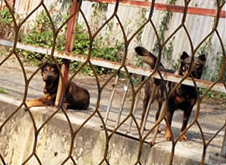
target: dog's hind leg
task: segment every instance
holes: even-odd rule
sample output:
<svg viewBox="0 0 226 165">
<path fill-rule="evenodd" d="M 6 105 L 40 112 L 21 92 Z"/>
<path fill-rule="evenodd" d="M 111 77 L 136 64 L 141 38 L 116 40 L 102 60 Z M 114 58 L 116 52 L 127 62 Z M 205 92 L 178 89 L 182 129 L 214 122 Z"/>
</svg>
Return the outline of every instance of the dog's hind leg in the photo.
<svg viewBox="0 0 226 165">
<path fill-rule="evenodd" d="M 148 105 L 150 100 L 150 96 L 149 87 L 147 86 L 151 86 L 147 84 L 145 88 L 145 92 L 143 102 L 143 110 L 142 111 L 140 124 L 140 128 L 142 128 L 144 120 Z"/>
<path fill-rule="evenodd" d="M 143 110 L 141 120 L 140 126 L 141 130 L 142 133 L 145 129 L 146 122 L 149 114 L 150 108 L 151 110 L 151 105 L 154 101 L 154 96 L 156 89 L 156 85 L 152 85 L 154 86 L 152 88 L 150 82 L 147 82 L 147 84 L 145 90 L 145 95 L 143 103 Z"/>
<path fill-rule="evenodd" d="M 155 125 L 157 124 L 157 126 L 155 128 L 154 134 L 151 141 L 150 140 L 150 144 L 152 147 L 155 143 L 157 136 L 157 134 L 161 132 L 161 130 L 159 126 L 160 123 L 157 122 L 159 122 L 164 118 L 166 109 L 167 109 L 165 101 L 163 103 L 161 102 L 161 105 L 160 102 L 159 101 L 159 105 L 160 105 L 158 110 L 156 114 L 156 118 Z M 160 117 L 159 119 L 159 114 L 161 114 Z"/>
<path fill-rule="evenodd" d="M 157 123 L 159 118 L 159 117 L 162 107 L 163 103 L 162 105 L 162 101 L 158 101 L 158 109 L 156 113 L 155 119 L 155 123 Z M 157 132 L 160 133 L 161 133 L 161 128 L 159 127 Z"/>
</svg>

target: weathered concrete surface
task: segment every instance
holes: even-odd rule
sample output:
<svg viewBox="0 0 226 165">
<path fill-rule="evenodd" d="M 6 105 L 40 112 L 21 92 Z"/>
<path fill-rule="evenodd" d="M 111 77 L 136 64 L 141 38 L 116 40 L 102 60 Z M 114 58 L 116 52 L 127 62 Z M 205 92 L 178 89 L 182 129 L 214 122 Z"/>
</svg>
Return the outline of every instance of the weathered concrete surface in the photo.
<svg viewBox="0 0 226 165">
<path fill-rule="evenodd" d="M 34 165 L 39 164 L 34 154 L 35 153 L 38 157 L 40 162 L 45 165 L 53 165 L 60 164 L 68 157 L 72 141 L 73 143 L 72 156 L 77 165 L 97 165 L 103 159 L 107 140 L 106 132 L 101 129 L 100 125 L 101 125 L 100 119 L 95 115 L 80 129 L 74 139 L 74 143 L 72 140 L 71 129 L 65 116 L 62 111 L 59 112 L 45 124 L 43 125 L 56 110 L 55 108 L 48 107 L 34 108 L 31 110 L 31 114 L 23 108 L 18 108 L 20 102 L 2 94 L 0 94 L 0 124 L 2 129 L 0 135 L 0 152 L 6 164 L 22 164 L 28 157 L 32 155 L 32 157 L 26 164 Z M 107 159 L 111 165 L 117 165 L 121 164 L 126 165 L 131 165 L 135 163 L 139 154 L 140 141 L 136 140 L 117 134 L 113 134 L 109 144 Z M 171 142 L 162 142 L 151 148 L 147 144 L 143 144 L 143 148 L 141 156 L 141 165 L 160 164 L 167 164 L 170 155 L 171 147 Z M 173 164 L 199 164 L 200 160 L 200 153 L 194 150 L 184 148 L 182 145 L 178 144 L 176 150 Z M 76 131 L 85 120 L 89 117 L 91 112 L 89 113 L 68 110 L 67 113 L 70 120 L 73 131 L 72 132 Z M 40 129 L 41 131 L 37 134 L 37 143 L 35 143 L 35 131 Z M 4 121 L 14 112 L 17 112 L 6 122 Z M 69 165 L 73 164 L 70 158 L 65 164 Z M 112 132 L 107 132 L 109 134 Z"/>
<path fill-rule="evenodd" d="M 44 122 L 55 110 L 43 108 L 37 109 L 35 108 L 31 111 L 34 116 L 35 127 L 28 112 L 24 112 L 23 108 L 18 111 L 4 126 L 1 126 L 6 119 L 12 112 L 16 110 L 24 96 L 25 86 L 24 77 L 17 61 L 6 61 L 0 68 L 0 87 L 8 92 L 6 95 L 0 94 L 0 101 L 2 101 L 0 105 L 0 153 L 8 164 L 25 161 L 31 154 L 34 144 L 34 128 L 39 129 Z M 38 135 L 38 143 L 35 149 L 36 153 L 40 158 L 41 164 L 60 164 L 54 161 L 62 162 L 68 156 L 71 142 L 71 137 L 70 128 L 63 113 L 59 112 L 42 129 Z M 105 132 L 99 128 L 102 124 L 100 118 L 95 114 L 83 128 L 76 137 L 73 150 L 73 157 L 79 164 L 89 164 L 90 160 L 95 165 L 103 158 L 106 138 Z M 200 162 L 203 149 L 203 143 L 200 131 L 196 124 L 188 130 L 188 142 L 179 142 L 176 147 L 174 160 L 174 164 L 193 164 Z M 110 141 L 108 156 L 110 164 L 125 164 L 132 165 L 138 156 L 139 141 L 130 139 L 125 137 L 114 134 Z M 202 101 L 201 108 L 198 120 L 204 132 L 206 142 L 213 137 L 216 132 L 225 123 L 225 102 L 214 104 Z M 141 163 L 148 165 L 154 163 L 158 163 L 167 164 L 172 144 L 163 140 L 164 130 L 157 138 L 157 143 L 151 150 L 148 145 L 144 144 L 141 156 Z M 96 105 L 97 97 L 96 79 L 92 77 L 77 76 L 75 80 L 76 83 L 80 84 L 89 90 L 91 95 L 91 103 L 90 110 L 81 112 L 75 111 L 67 111 L 73 127 L 75 131 L 82 122 L 89 117 L 92 113 Z M 115 126 L 115 119 L 117 116 L 123 94 L 123 88 L 127 81 L 121 80 L 120 79 L 112 105 L 110 114 L 110 118 L 107 122 L 108 126 Z M 39 73 L 34 76 L 29 84 L 28 95 L 28 99 L 43 96 L 41 76 Z M 104 119 L 106 111 L 114 80 L 111 81 L 104 89 L 101 95 L 101 103 L 99 107 L 99 111 Z M 224 131 L 222 131 L 214 139 L 208 147 L 205 163 L 208 163 L 209 153 L 215 153 L 220 152 Z M 176 135 L 180 132 L 182 114 L 179 110 L 174 116 L 173 127 L 173 131 Z M 128 94 L 125 106 L 122 114 L 121 121 L 128 115 L 131 104 L 131 94 Z M 154 110 L 157 108 L 153 104 L 153 109 L 149 116 L 147 124 L 147 128 L 152 128 L 154 121 Z M 135 114 L 136 119 L 139 122 L 141 114 L 142 101 L 140 100 L 139 106 Z M 25 67 L 28 78 L 38 67 Z M 38 164 L 34 155 L 27 164 Z M 120 131 L 124 130 L 128 128 L 128 122 L 120 126 Z M 133 122 L 132 133 L 138 137 L 137 130 Z M 84 132 L 84 136 L 92 135 L 88 141 L 83 140 L 82 132 Z M 194 119 L 195 110 L 193 110 L 189 123 Z M 107 81 L 101 77 L 100 81 L 101 85 Z M 164 128 L 164 121 L 159 125 Z M 66 164 L 70 164 L 70 159 Z M 81 149 L 80 143 L 84 149 Z M 85 161 L 82 160 L 86 157 Z"/>
</svg>

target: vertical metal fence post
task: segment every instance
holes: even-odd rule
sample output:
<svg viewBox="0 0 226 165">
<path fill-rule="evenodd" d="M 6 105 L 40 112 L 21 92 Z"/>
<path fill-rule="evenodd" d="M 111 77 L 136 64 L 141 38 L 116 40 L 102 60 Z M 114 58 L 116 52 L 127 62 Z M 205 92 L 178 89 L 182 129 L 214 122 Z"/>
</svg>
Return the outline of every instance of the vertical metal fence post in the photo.
<svg viewBox="0 0 226 165">
<path fill-rule="evenodd" d="M 146 124 L 149 114 L 149 112 L 151 108 L 151 104 L 153 103 L 153 99 L 156 89 L 156 85 L 153 85 L 151 96 L 148 103 L 145 114 L 143 115 L 145 116 L 142 116 L 140 125 L 141 129 L 141 133 L 143 133 L 145 129 Z"/>
<path fill-rule="evenodd" d="M 209 158 L 209 159 L 215 163 L 221 164 L 225 164 L 226 162 L 226 126 L 224 129 L 224 135 L 221 149 L 221 153 L 215 153 L 217 152 L 210 153 Z"/>
<path fill-rule="evenodd" d="M 108 118 L 110 111 L 112 103 L 116 89 L 117 83 L 118 83 L 119 75 L 118 73 L 116 76 L 115 83 L 114 83 L 112 91 L 109 102 L 105 116 L 105 117 L 104 121 L 106 125 Z"/>
<path fill-rule="evenodd" d="M 142 89 L 140 89 L 137 94 L 134 106 L 133 111 L 133 115 L 136 113 L 138 102 L 140 98 L 141 90 Z M 131 118 L 133 117 L 131 117 L 127 131 L 128 134 L 131 130 L 132 126 L 133 119 Z M 142 83 L 144 81 L 145 77 L 146 76 L 142 76 L 141 81 Z"/>
<path fill-rule="evenodd" d="M 79 7 L 80 7 L 80 3 L 79 0 L 73 0 L 70 11 L 70 16 L 74 14 L 74 16 L 69 20 L 67 32 L 66 39 L 65 51 L 67 52 L 71 52 L 73 48 L 74 39 L 76 31 Z M 68 60 L 64 59 L 61 67 L 61 71 L 63 80 L 60 78 L 58 86 L 57 94 L 55 104 L 56 106 L 60 106 L 63 102 L 63 94 L 65 89 L 64 88 L 64 87 L 68 80 L 69 68 L 70 64 L 70 60 Z M 75 15 L 74 13 L 77 11 L 77 12 Z"/>
<path fill-rule="evenodd" d="M 140 89 L 137 94 L 135 102 L 133 109 L 133 115 L 134 115 L 137 109 L 138 102 L 140 98 L 141 90 L 142 89 Z M 128 134 L 131 130 L 133 122 L 133 118 L 131 117 L 127 130 L 127 132 Z"/>
<path fill-rule="evenodd" d="M 223 155 L 225 158 L 226 156 L 226 129 L 225 127 L 224 131 L 223 144 L 222 142 L 221 155 Z"/>
<path fill-rule="evenodd" d="M 118 114 L 118 118 L 116 120 L 115 127 L 117 127 L 120 121 L 122 113 L 124 106 L 124 105 L 128 91 L 128 90 L 130 83 L 130 78 L 127 82 L 127 84 L 128 85 L 124 86 L 124 94 L 121 102 L 121 106 Z M 131 73 L 130 75 L 132 75 Z"/>
</svg>

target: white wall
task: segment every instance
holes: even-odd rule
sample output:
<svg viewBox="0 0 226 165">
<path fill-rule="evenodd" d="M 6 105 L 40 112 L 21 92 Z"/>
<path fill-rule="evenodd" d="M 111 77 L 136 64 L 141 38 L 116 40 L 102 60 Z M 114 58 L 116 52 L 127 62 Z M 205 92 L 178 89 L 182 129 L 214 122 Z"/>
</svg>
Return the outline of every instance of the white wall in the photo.
<svg viewBox="0 0 226 165">
<path fill-rule="evenodd" d="M 190 45 L 189 40 L 184 28 L 181 28 L 168 43 L 172 41 L 172 46 L 173 50 L 172 55 L 172 59 L 163 58 L 164 65 L 168 68 L 172 68 L 177 61 L 182 51 L 186 51 L 190 54 L 192 49 L 196 49 L 202 40 L 211 32 L 214 21 L 214 17 L 195 15 L 188 14 L 186 19 L 185 26 L 189 34 L 192 41 L 192 45 Z M 101 36 L 106 39 L 105 44 L 114 47 L 115 43 L 117 42 L 122 44 L 129 40 L 130 38 L 144 22 L 149 14 L 149 9 L 145 9 L 120 5 L 117 14 L 118 17 L 123 26 L 126 36 L 126 41 L 123 35 L 123 32 L 118 21 L 115 16 L 98 34 L 96 40 Z M 93 34 L 97 31 L 98 28 L 102 26 L 104 22 L 112 16 L 116 4 L 109 4 L 106 9 L 106 11 L 98 11 L 95 18 L 93 17 L 94 7 L 97 3 L 87 1 L 83 1 L 81 9 L 84 13 Z M 137 58 L 134 51 L 134 47 L 141 45 L 155 53 L 154 49 L 156 41 L 156 36 L 150 23 L 143 28 L 140 37 L 135 36 L 130 43 L 128 52 L 127 63 L 136 63 Z M 214 32 L 213 35 L 208 45 L 209 47 L 205 49 L 205 53 L 207 56 L 207 68 L 206 72 L 208 76 L 203 76 L 207 79 L 213 76 L 217 73 L 212 71 L 216 68 L 216 57 L 222 55 L 222 49 L 218 38 Z M 17 13 L 23 17 L 29 13 L 34 7 L 38 5 L 40 1 L 36 0 L 16 0 L 15 8 Z M 166 39 L 181 23 L 183 13 L 174 13 L 168 24 L 169 29 L 163 33 Z M 190 7 L 198 7 L 203 8 L 216 9 L 215 0 L 194 0 L 190 2 Z M 157 30 L 158 30 L 162 19 L 163 19 L 164 15 L 162 11 L 155 10 L 153 14 L 152 20 Z M 217 29 L 225 46 L 226 41 L 225 28 L 225 18 L 221 18 Z M 52 11 L 51 14 L 57 14 L 57 12 L 67 12 L 66 9 L 62 9 L 62 4 L 56 3 L 56 10 Z M 49 0 L 44 2 L 47 7 L 58 0 Z M 86 27 L 84 20 L 80 14 L 78 22 Z M 33 20 L 43 8 L 42 6 L 29 20 Z M 184 1 L 177 1 L 176 5 L 183 5 Z M 155 3 L 165 3 L 167 0 L 159 0 Z M 169 43 L 165 45 L 169 48 Z M 67 3 L 67 0 L 62 1 Z M 205 46 L 205 43 L 200 46 Z M 195 53 L 200 52 L 200 49 Z"/>
</svg>

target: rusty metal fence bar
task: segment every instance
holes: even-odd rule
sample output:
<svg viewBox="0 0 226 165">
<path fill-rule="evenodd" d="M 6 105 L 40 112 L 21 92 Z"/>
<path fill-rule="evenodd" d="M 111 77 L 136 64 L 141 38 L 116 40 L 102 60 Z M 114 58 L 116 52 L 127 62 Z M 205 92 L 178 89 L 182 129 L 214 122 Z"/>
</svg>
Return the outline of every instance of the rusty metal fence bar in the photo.
<svg viewBox="0 0 226 165">
<path fill-rule="evenodd" d="M 132 114 L 135 114 L 138 106 L 138 102 L 140 98 L 141 90 L 140 90 L 137 95 L 135 102 L 133 112 L 132 110 Z M 132 125 L 132 121 L 133 121 L 131 117 L 128 127 L 127 132 L 128 134 L 131 130 Z M 141 81 L 142 83 L 144 80 L 145 76 L 142 76 Z"/>
<path fill-rule="evenodd" d="M 73 48 L 74 39 L 76 31 L 78 16 L 78 12 L 81 5 L 81 1 L 73 0 L 72 4 L 71 5 L 70 15 L 75 15 L 69 20 L 67 33 L 66 38 L 65 52 L 71 52 Z M 55 104 L 55 105 L 59 106 L 62 105 L 64 92 L 65 88 L 64 90 L 63 84 L 67 84 L 69 71 L 70 64 L 70 60 L 65 60 L 64 59 L 63 64 L 61 67 L 61 71 L 63 75 L 63 79 L 59 81 L 59 82 L 56 99 Z"/>
<path fill-rule="evenodd" d="M 55 51 L 55 42 L 59 31 L 63 26 L 58 29 L 55 29 L 44 0 L 40 1 L 39 5 L 18 25 L 7 1 L 5 0 L 6 7 L 9 8 L 11 14 L 14 20 L 15 32 L 16 33 L 14 42 L 0 39 L 0 44 L 6 46 L 12 47 L 12 52 L 2 61 L 0 61 L 0 66 L 14 53 L 20 63 L 22 69 L 24 66 L 16 51 L 17 48 L 50 55 L 48 59 L 52 59 L 56 64 L 56 56 L 63 59 L 67 62 L 64 62 L 65 68 L 61 74 L 62 82 L 62 86 L 67 84 L 68 74 L 68 68 L 71 61 L 76 61 L 83 62 L 83 66 L 89 64 L 94 73 L 98 86 L 98 96 L 96 106 L 92 114 L 80 126 L 77 130 L 74 130 L 65 109 L 59 106 L 57 110 L 38 128 L 30 110 L 27 109 L 33 124 L 35 133 L 35 139 L 32 152 L 24 162 L 25 165 L 32 157 L 35 157 L 38 163 L 42 165 L 42 163 L 36 152 L 38 137 L 41 130 L 52 117 L 56 115 L 59 111 L 63 112 L 69 124 L 71 136 L 71 143 L 68 155 L 65 159 L 62 164 L 66 164 L 70 160 L 74 165 L 76 162 L 72 155 L 73 150 L 73 146 L 76 136 L 83 126 L 96 114 L 100 118 L 106 137 L 106 145 L 103 158 L 99 164 L 110 164 L 107 156 L 109 149 L 109 143 L 111 138 L 116 132 L 134 138 L 139 139 L 140 143 L 136 162 L 133 164 L 142 164 L 140 161 L 143 146 L 150 134 L 155 130 L 154 140 L 156 137 L 156 131 L 161 121 L 163 120 L 166 109 L 166 105 L 164 101 L 160 118 L 149 131 L 144 134 L 144 130 L 149 112 L 149 109 L 146 113 L 142 127 L 139 127 L 138 120 L 135 119 L 135 114 L 141 90 L 145 83 L 151 78 L 157 78 L 162 80 L 166 80 L 178 83 L 178 85 L 183 84 L 193 86 L 196 88 L 201 87 L 207 89 L 206 93 L 198 99 L 196 109 L 195 117 L 189 126 L 182 132 L 185 133 L 196 123 L 202 136 L 203 148 L 202 157 L 199 163 L 204 164 L 207 148 L 211 142 L 225 127 L 226 123 L 215 133 L 213 137 L 208 140 L 205 139 L 203 131 L 199 123 L 198 119 L 200 108 L 200 104 L 208 91 L 212 90 L 226 93 L 226 83 L 224 78 L 226 61 L 226 54 L 222 38 L 217 29 L 220 18 L 226 18 L 226 11 L 222 11 L 225 5 L 225 1 L 216 0 L 217 8 L 218 10 L 188 7 L 191 0 L 184 0 L 184 6 L 177 6 L 173 5 L 156 3 L 155 0 L 151 2 L 116 0 L 118 1 L 102 0 L 90 0 L 94 2 L 102 2 L 115 4 L 115 9 L 110 18 L 93 34 L 91 33 L 89 24 L 83 12 L 77 3 L 81 4 L 81 1 L 74 0 L 72 3 L 70 16 L 63 24 L 69 23 L 70 28 L 67 32 L 68 35 L 66 45 L 65 52 Z M 158 58 L 157 60 L 160 64 L 163 48 L 172 37 L 181 29 L 183 29 L 189 41 L 189 42 L 193 58 L 198 49 L 205 40 L 214 33 L 216 34 L 222 49 L 223 60 L 218 79 L 214 82 L 205 81 L 192 78 L 188 78 L 188 73 L 185 77 L 159 71 L 157 65 L 153 70 L 145 69 L 125 64 L 128 54 L 128 47 L 131 41 L 143 27 L 150 23 L 155 31 L 159 48 Z M 124 28 L 117 14 L 118 8 L 120 4 L 150 8 L 150 13 L 153 13 L 154 10 L 164 10 L 174 12 L 179 12 L 183 14 L 183 18 L 181 19 L 181 23 L 165 41 L 161 42 L 158 34 L 154 25 L 150 14 L 148 20 L 142 24 L 140 28 L 133 34 L 131 38 L 127 38 Z M 93 42 L 97 35 L 112 18 L 116 18 L 123 34 L 125 51 L 121 63 L 118 63 L 91 57 L 92 47 Z M 54 35 L 54 40 L 53 47 L 48 49 L 30 45 L 23 44 L 18 42 L 18 36 L 20 28 L 33 12 L 35 12 L 41 5 L 49 16 Z M 215 21 L 212 29 L 204 39 L 200 43 L 197 47 L 194 47 L 189 33 L 185 25 L 187 14 L 195 14 L 215 17 Z M 88 30 L 90 42 L 89 52 L 89 56 L 78 55 L 70 52 L 72 51 L 71 45 L 75 32 L 77 14 L 80 13 L 85 21 Z M 123 70 L 128 77 L 118 113 L 113 127 L 108 126 L 107 124 L 115 92 L 119 79 L 119 74 Z M 106 86 L 108 82 L 114 78 L 115 76 L 115 80 L 104 118 L 103 119 L 99 111 L 100 97 L 102 91 Z M 93 66 L 95 65 L 116 70 L 108 80 L 108 81 L 101 86 L 97 77 L 98 77 Z M 23 71 L 25 79 L 25 85 L 26 87 L 22 104 L 4 121 L 0 128 L 0 131 L 11 117 L 24 105 L 26 106 L 25 102 L 27 95 L 28 86 L 31 80 L 38 70 L 28 79 L 24 70 Z M 132 101 L 129 113 L 121 121 L 125 100 L 126 99 L 129 86 L 132 88 Z M 183 134 L 176 138 L 172 137 L 172 147 L 169 162 L 167 163 L 172 164 L 175 152 L 175 147 Z M 142 75 L 142 82 L 136 90 L 135 89 L 131 80 L 132 74 Z M 138 136 L 135 136 L 131 133 L 130 133 L 133 121 L 138 132 Z M 61 88 L 63 93 L 58 95 L 57 105 L 61 105 L 61 102 L 65 88 L 60 87 L 59 93 Z M 221 154 L 225 157 L 225 140 L 226 136 L 224 134 L 224 140 L 222 145 Z M 129 121 L 126 131 L 121 131 L 120 128 L 126 121 Z M 6 164 L 1 152 L 0 153 L 0 158 L 3 164 Z M 153 92 L 148 107 L 151 107 L 151 101 L 154 94 Z M 78 72 L 78 71 L 68 80 L 70 81 Z M 144 81 L 144 76 L 149 77 Z M 111 133 L 107 132 L 111 129 Z M 176 90 L 176 86 L 173 90 Z"/>
<path fill-rule="evenodd" d="M 112 104 L 112 103 L 116 89 L 118 83 L 119 77 L 119 75 L 117 74 L 114 84 L 112 85 L 113 87 L 110 98 L 109 97 L 109 101 L 105 116 L 104 122 L 107 123 L 107 122 L 109 115 Z"/>
<path fill-rule="evenodd" d="M 71 54 L 61 51 L 59 51 L 55 50 L 54 55 L 56 57 L 73 61 L 85 62 L 86 61 L 88 57 L 86 56 L 80 55 L 73 53 L 69 53 Z M 154 78 L 160 78 L 159 74 L 155 72 L 155 74 L 152 70 L 139 67 L 137 67 L 130 65 L 125 65 L 129 72 L 133 74 L 141 75 L 145 76 L 149 76 L 152 74 Z M 90 57 L 90 60 L 93 64 L 94 65 L 116 70 L 121 66 L 120 63 L 104 60 L 103 59 Z M 18 41 L 17 48 L 34 52 L 51 55 L 50 54 L 51 49 L 47 48 L 20 43 Z M 182 76 L 177 75 L 164 72 L 161 72 L 163 78 L 166 80 L 178 83 L 179 82 L 181 81 Z M 209 88 L 213 83 L 209 81 L 199 79 L 195 79 L 197 86 L 198 87 L 205 88 Z M 225 85 L 226 84 L 220 83 L 215 83 L 215 84 L 211 89 L 211 90 L 224 93 L 226 92 Z M 8 46 L 11 47 L 13 46 L 13 42 L 6 40 L 0 39 L 0 44 L 4 46 Z M 187 78 L 181 83 L 187 85 L 194 86 L 194 84 L 191 78 Z M 123 67 L 120 71 L 125 71 Z"/>
<path fill-rule="evenodd" d="M 131 83 L 130 79 L 129 81 L 128 79 L 126 86 L 124 86 L 123 90 L 124 88 L 124 93 L 122 98 L 119 110 L 117 119 L 116 120 L 115 127 L 117 127 L 119 125 L 122 113 L 124 106 L 125 101 L 128 91 L 129 87 Z M 132 75 L 131 73 L 130 76 Z"/>
</svg>

